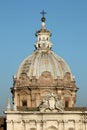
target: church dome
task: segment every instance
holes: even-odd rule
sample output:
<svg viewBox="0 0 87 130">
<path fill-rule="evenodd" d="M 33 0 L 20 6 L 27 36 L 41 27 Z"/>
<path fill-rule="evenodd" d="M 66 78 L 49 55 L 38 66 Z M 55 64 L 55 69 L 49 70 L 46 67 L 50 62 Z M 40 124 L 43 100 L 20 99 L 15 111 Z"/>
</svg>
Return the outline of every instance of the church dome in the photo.
<svg viewBox="0 0 87 130">
<path fill-rule="evenodd" d="M 73 82 L 73 77 L 70 69 L 66 62 L 60 57 L 54 53 L 51 49 L 52 48 L 52 44 L 50 40 L 51 34 L 51 32 L 50 31 L 46 29 L 45 24 L 45 20 L 46 20 L 43 16 L 41 20 L 42 22 L 42 26 L 40 30 L 36 31 L 36 34 L 35 34 L 37 38 L 37 40 L 35 44 L 35 48 L 36 48 L 34 52 L 29 56 L 25 59 L 24 60 L 21 64 L 19 68 L 16 77 L 17 75 L 17 79 L 19 78 L 22 73 L 24 73 L 31 79 L 33 78 L 31 77 L 36 77 L 36 79 L 40 79 L 39 78 L 42 74 L 44 72 L 49 72 L 51 75 L 53 79 L 63 79 L 63 78 L 67 72 L 70 74 L 70 77 Z"/>
<path fill-rule="evenodd" d="M 43 14 L 42 20 L 41 18 L 42 24 L 41 29 L 37 30 L 35 36 L 36 36 L 35 49 L 33 53 L 26 58 L 24 60 L 20 65 L 16 75 L 13 78 L 13 88 L 11 89 L 13 96 L 13 101 L 17 107 L 26 107 L 30 108 L 34 107 L 35 108 L 39 106 L 43 100 L 47 99 L 47 98 L 49 94 L 53 95 L 53 94 L 57 96 L 57 98 L 61 100 L 61 101 L 65 107 L 73 107 L 75 106 L 76 98 L 76 91 L 79 89 L 76 87 L 75 80 L 70 69 L 68 65 L 60 56 L 56 55 L 52 49 L 52 44 L 50 38 L 52 34 L 51 33 L 47 28 L 46 30 L 45 22 L 46 20 Z M 42 13 L 44 14 L 44 10 Z"/>
<path fill-rule="evenodd" d="M 31 79 L 33 79 L 31 78 L 35 76 L 37 80 L 41 75 L 42 73 L 46 71 L 46 72 L 50 72 L 53 78 L 54 79 L 58 79 L 56 78 L 63 79 L 63 76 L 64 78 L 66 72 L 69 72 L 71 75 L 72 81 L 73 79 L 72 74 L 70 69 L 66 62 L 60 57 L 53 52 L 54 51 L 48 50 L 37 50 L 34 52 L 22 62 L 18 70 L 17 77 L 21 77 L 19 76 L 23 73 L 26 73 L 29 78 Z"/>
</svg>

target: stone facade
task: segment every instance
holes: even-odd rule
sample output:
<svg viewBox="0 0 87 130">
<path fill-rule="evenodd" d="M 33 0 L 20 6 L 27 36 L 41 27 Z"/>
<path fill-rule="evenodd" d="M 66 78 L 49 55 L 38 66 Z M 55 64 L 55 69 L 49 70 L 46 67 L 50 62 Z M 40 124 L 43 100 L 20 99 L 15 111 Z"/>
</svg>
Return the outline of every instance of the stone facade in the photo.
<svg viewBox="0 0 87 130">
<path fill-rule="evenodd" d="M 17 73 L 13 78 L 13 86 L 11 89 L 14 107 L 12 109 L 10 104 L 10 100 L 8 100 L 8 103 L 7 110 L 5 111 L 7 119 L 7 130 L 87 130 L 87 108 L 79 108 L 75 107 L 76 101 L 76 93 L 78 89 L 75 82 L 75 79 L 68 65 L 62 58 L 58 56 L 51 50 L 52 46 L 52 44 L 50 40 L 51 35 L 50 31 L 46 29 L 45 24 L 45 19 L 43 16 L 41 20 L 42 24 L 41 29 L 36 32 L 36 34 L 37 40 L 35 44 L 35 48 L 36 50 L 22 62 L 19 68 Z"/>
<path fill-rule="evenodd" d="M 84 111 L 84 109 L 82 110 L 77 109 L 75 110 L 71 109 L 73 110 L 68 110 L 58 111 L 54 110 L 53 112 L 50 108 L 48 112 L 37 111 L 33 110 L 35 111 L 8 111 L 7 114 L 8 114 L 7 117 L 7 126 L 8 130 L 17 130 L 15 129 L 22 130 L 87 130 L 87 110 L 86 107 Z"/>
<path fill-rule="evenodd" d="M 51 76 L 50 72 L 44 71 L 46 72 L 43 72 L 39 78 L 40 79 L 36 79 L 34 76 L 31 81 L 28 76 L 25 73 L 21 74 L 21 75 L 18 80 L 15 77 L 14 81 L 14 88 L 11 89 L 13 94 L 13 98 L 16 106 L 23 106 L 24 102 L 26 102 L 27 107 L 38 107 L 40 104 L 43 98 L 47 95 L 51 93 L 55 93 L 58 97 L 59 98 L 62 100 L 64 106 L 73 107 L 75 106 L 76 98 L 76 93 L 77 89 L 75 83 L 75 81 L 71 81 L 70 79 L 70 75 L 69 72 L 66 73 L 64 77 L 64 79 L 53 79 L 52 74 Z M 14 96 L 15 94 L 15 98 Z"/>
</svg>

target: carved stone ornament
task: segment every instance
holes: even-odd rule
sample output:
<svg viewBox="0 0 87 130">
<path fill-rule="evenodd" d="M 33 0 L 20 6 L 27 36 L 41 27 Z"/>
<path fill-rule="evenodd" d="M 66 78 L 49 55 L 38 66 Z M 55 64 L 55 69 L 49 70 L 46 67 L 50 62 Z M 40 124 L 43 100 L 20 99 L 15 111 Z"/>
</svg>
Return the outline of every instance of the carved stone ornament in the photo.
<svg viewBox="0 0 87 130">
<path fill-rule="evenodd" d="M 48 110 L 53 111 L 57 110 L 58 111 L 63 111 L 64 109 L 64 107 L 59 99 L 52 93 L 53 94 L 51 94 L 45 99 L 43 99 L 43 100 L 39 107 L 40 111 L 45 112 Z"/>
<path fill-rule="evenodd" d="M 30 82 L 29 78 L 26 73 L 22 73 L 19 78 L 19 79 L 14 78 L 14 85 L 19 87 L 20 86 L 21 87 L 25 86 L 29 86 Z"/>
<path fill-rule="evenodd" d="M 38 84 L 41 86 L 49 86 L 50 84 L 50 87 L 53 83 L 53 78 L 50 72 L 46 71 L 44 71 L 41 75 L 38 80 Z"/>
</svg>

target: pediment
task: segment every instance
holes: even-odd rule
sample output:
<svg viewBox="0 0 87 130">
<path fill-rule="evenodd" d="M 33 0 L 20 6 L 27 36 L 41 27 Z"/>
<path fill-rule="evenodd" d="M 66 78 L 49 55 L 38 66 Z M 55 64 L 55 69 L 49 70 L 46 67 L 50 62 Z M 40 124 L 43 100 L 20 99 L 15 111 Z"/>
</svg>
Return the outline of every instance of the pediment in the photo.
<svg viewBox="0 0 87 130">
<path fill-rule="evenodd" d="M 53 82 L 53 78 L 50 72 L 46 71 L 44 71 L 41 75 L 38 80 L 38 84 L 41 86 L 48 86 L 52 84 Z"/>
</svg>

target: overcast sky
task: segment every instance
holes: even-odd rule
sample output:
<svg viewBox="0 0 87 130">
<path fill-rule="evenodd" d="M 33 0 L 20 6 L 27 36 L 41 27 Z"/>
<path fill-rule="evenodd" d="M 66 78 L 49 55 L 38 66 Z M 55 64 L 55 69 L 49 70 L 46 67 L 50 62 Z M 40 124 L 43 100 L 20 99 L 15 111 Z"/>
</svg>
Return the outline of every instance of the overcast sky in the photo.
<svg viewBox="0 0 87 130">
<path fill-rule="evenodd" d="M 11 94 L 10 89 L 13 85 L 13 78 L 12 80 L 13 75 L 15 75 L 21 62 L 29 55 L 35 50 L 34 45 L 36 41 L 35 33 L 36 31 L 37 30 L 41 28 L 41 15 L 40 13 L 43 9 L 48 13 L 45 15 L 46 19 L 46 25 L 47 29 L 51 30 L 52 34 L 51 41 L 53 45 L 53 46 L 52 50 L 66 61 L 70 67 L 73 74 L 75 76 L 77 87 L 79 87 L 79 91 L 77 93 L 77 106 L 87 106 L 87 0 L 0 0 L 0 115 L 2 115 L 7 106 L 7 101 L 9 97 L 11 100 Z"/>
</svg>

